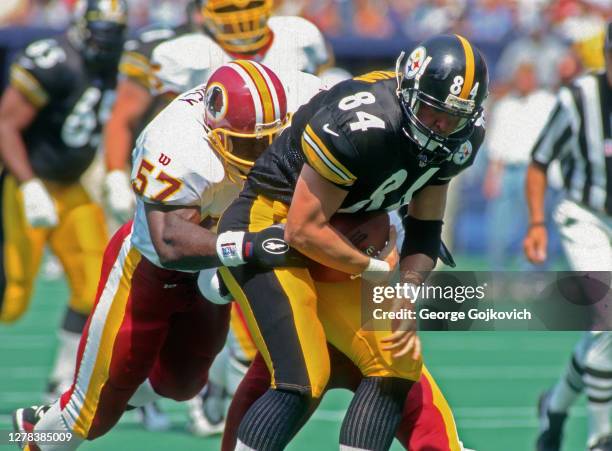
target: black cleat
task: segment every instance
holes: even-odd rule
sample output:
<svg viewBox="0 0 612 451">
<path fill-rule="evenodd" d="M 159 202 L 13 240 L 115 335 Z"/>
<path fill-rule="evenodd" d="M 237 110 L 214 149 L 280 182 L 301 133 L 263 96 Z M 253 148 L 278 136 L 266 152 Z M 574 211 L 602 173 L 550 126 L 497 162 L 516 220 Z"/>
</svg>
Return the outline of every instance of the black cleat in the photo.
<svg viewBox="0 0 612 451">
<path fill-rule="evenodd" d="M 599 438 L 599 439 L 594 445 L 589 448 L 589 451 L 612 451 L 612 433 L 607 435 Z"/>
<path fill-rule="evenodd" d="M 538 415 L 540 423 L 539 435 L 536 444 L 536 451 L 560 451 L 563 432 L 564 423 L 567 417 L 567 413 L 553 413 L 548 410 L 549 401 L 551 393 L 549 390 L 540 395 L 538 406 Z"/>
<path fill-rule="evenodd" d="M 33 432 L 35 425 L 42 417 L 51 406 L 47 405 L 40 406 L 33 406 L 24 408 L 20 408 L 13 412 L 12 417 L 14 433 L 29 433 Z M 26 442 L 18 442 L 21 448 L 25 447 Z"/>
</svg>

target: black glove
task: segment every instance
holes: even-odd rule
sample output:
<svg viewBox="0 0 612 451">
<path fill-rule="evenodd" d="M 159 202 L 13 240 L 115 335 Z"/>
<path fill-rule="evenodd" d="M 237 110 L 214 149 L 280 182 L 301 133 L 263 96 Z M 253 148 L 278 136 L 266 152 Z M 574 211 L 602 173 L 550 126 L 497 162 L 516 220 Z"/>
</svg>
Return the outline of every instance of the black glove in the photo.
<svg viewBox="0 0 612 451">
<path fill-rule="evenodd" d="M 285 267 L 306 267 L 307 258 L 289 246 L 284 239 L 284 225 L 276 224 L 257 232 L 238 232 L 230 231 L 221 233 L 217 240 L 217 253 L 222 265 L 230 267 L 248 263 L 266 268 Z"/>
</svg>

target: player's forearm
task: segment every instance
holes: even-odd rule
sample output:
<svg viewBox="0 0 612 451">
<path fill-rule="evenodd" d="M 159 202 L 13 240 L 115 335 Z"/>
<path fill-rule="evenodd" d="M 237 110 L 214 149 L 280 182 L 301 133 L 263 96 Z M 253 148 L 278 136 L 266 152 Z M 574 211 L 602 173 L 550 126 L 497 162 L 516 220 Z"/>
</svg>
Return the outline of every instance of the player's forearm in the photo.
<svg viewBox="0 0 612 451">
<path fill-rule="evenodd" d="M 350 274 L 360 274 L 365 270 L 369 262 L 369 257 L 355 248 L 347 239 L 328 224 L 320 225 L 303 225 L 301 226 L 286 227 L 285 239 L 289 245 L 308 257 L 328 267 Z"/>
<path fill-rule="evenodd" d="M 105 162 L 108 172 L 115 170 L 125 170 L 128 165 L 130 152 L 132 148 L 133 139 L 134 139 L 132 128 L 126 118 L 114 116 L 111 117 L 105 127 L 104 136 Z"/>
<path fill-rule="evenodd" d="M 105 127 L 104 136 L 105 162 L 108 171 L 117 170 L 125 170 L 128 165 L 134 139 L 134 131 L 150 106 L 152 101 L 151 95 L 144 87 L 129 79 L 121 80 L 117 89 L 117 98 L 111 115 Z"/>
<path fill-rule="evenodd" d="M 425 254 L 414 254 L 402 258 L 400 262 L 400 283 L 408 283 L 416 285 L 419 285 L 425 281 L 430 273 L 435 267 L 435 262 L 431 257 Z"/>
<path fill-rule="evenodd" d="M 9 124 L 0 125 L 0 155 L 3 164 L 13 176 L 17 179 L 20 184 L 35 177 L 35 175 L 28 158 L 27 150 L 20 131 L 13 127 Z"/>
<path fill-rule="evenodd" d="M 532 224 L 537 223 L 541 223 L 545 221 L 545 197 L 547 186 L 547 176 L 544 168 L 532 162 L 527 169 L 527 172 L 525 190 L 529 213 L 529 222 Z"/>
<path fill-rule="evenodd" d="M 173 215 L 168 215 L 165 221 L 161 242 L 157 246 L 157 252 L 163 266 L 171 269 L 190 270 L 198 270 L 222 266 L 216 251 L 217 235 L 206 228 Z"/>
</svg>

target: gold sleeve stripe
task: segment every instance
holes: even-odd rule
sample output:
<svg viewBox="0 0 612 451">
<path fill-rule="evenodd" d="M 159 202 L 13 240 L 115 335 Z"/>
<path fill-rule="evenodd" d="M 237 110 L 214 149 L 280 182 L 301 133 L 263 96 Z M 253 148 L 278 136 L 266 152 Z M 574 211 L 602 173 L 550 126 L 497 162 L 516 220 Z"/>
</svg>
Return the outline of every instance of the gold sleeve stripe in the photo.
<svg viewBox="0 0 612 451">
<path fill-rule="evenodd" d="M 132 60 L 136 60 L 145 65 L 150 65 L 150 59 L 148 58 L 144 55 L 140 53 L 132 51 L 124 51 L 121 56 L 121 60 L 125 59 Z"/>
<path fill-rule="evenodd" d="M 475 64 L 474 59 L 474 55 L 472 47 L 468 40 L 463 37 L 457 34 L 456 36 L 462 44 L 465 55 L 466 67 L 463 87 L 459 95 L 459 97 L 463 99 L 467 99 L 472 87 L 474 80 Z"/>
<path fill-rule="evenodd" d="M 243 68 L 248 74 L 253 81 L 260 96 L 263 108 L 263 116 L 264 114 L 263 123 L 272 123 L 275 119 L 274 104 L 270 90 L 270 89 L 265 79 L 256 66 L 249 61 L 243 60 L 235 60 L 234 62 Z"/>
<path fill-rule="evenodd" d="M 338 184 L 349 186 L 355 182 L 356 178 L 353 174 L 332 155 L 321 140 L 312 131 L 309 125 L 303 134 L 302 139 L 302 146 L 305 154 L 309 162 L 321 175 Z"/>
<path fill-rule="evenodd" d="M 353 78 L 355 79 L 353 80 L 366 82 L 370 83 L 374 83 L 377 81 L 394 78 L 396 77 L 396 73 L 393 71 L 373 71 Z"/>
<path fill-rule="evenodd" d="M 10 70 L 10 84 L 15 88 L 31 102 L 35 106 L 40 109 L 46 105 L 49 101 L 49 95 L 44 89 L 35 77 L 19 65 L 13 64 Z"/>
<path fill-rule="evenodd" d="M 344 178 L 339 175 L 327 166 L 324 161 L 319 156 L 315 150 L 306 139 L 306 135 L 304 134 L 301 140 L 302 149 L 309 165 L 320 175 L 333 183 L 344 186 L 348 186 L 353 185 L 351 181 Z"/>
<path fill-rule="evenodd" d="M 337 160 L 329 150 L 322 140 L 318 137 L 310 125 L 306 125 L 305 133 L 312 141 L 315 146 L 321 153 L 327 159 L 324 161 L 329 161 L 332 166 L 333 166 L 347 177 L 353 181 L 357 178 L 341 163 Z"/>
<path fill-rule="evenodd" d="M 143 71 L 139 68 L 132 66 L 128 64 L 122 64 L 119 68 L 119 73 L 120 77 L 125 78 L 132 80 L 146 88 L 147 90 L 151 87 L 154 77 L 149 73 Z"/>
</svg>

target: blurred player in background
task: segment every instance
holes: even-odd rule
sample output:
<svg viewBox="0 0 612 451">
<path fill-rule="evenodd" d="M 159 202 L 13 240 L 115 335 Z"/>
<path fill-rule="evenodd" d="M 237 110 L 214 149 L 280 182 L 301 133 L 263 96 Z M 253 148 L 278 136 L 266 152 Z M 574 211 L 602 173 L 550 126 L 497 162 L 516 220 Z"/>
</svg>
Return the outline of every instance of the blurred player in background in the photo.
<svg viewBox="0 0 612 451">
<path fill-rule="evenodd" d="M 229 319 L 229 305 L 215 305 L 202 296 L 198 288 L 198 270 L 205 268 L 216 268 L 229 253 L 247 263 L 271 267 L 288 265 L 291 253 L 268 253 L 262 245 L 263 240 L 273 238 L 282 239 L 283 229 L 272 228 L 247 236 L 239 243 L 232 234 L 216 236 L 211 230 L 217 218 L 241 188 L 243 178 L 259 154 L 287 122 L 287 93 L 278 77 L 267 67 L 248 61 L 236 61 L 220 68 L 213 74 L 207 86 L 200 86 L 179 96 L 150 123 L 139 137 L 134 153 L 133 187 L 138 196 L 135 219 L 120 228 L 106 248 L 96 303 L 81 339 L 73 385 L 52 405 L 18 409 L 14 414 L 15 429 L 21 431 L 69 431 L 75 435 L 71 442 L 58 445 L 39 443 L 26 445 L 26 449 L 57 450 L 75 449 L 86 439 L 92 440 L 108 432 L 117 422 L 128 406 L 139 406 L 163 397 L 179 400 L 191 399 L 204 387 L 213 359 L 224 345 Z M 317 78 L 295 71 L 293 96 L 313 95 L 312 80 L 302 77 Z"/>
<path fill-rule="evenodd" d="M 148 27 L 141 31 L 136 38 L 126 41 L 119 66 L 119 77 L 116 100 L 109 119 L 104 129 L 105 162 L 107 174 L 104 181 L 104 189 L 109 211 L 116 221 L 121 224 L 129 220 L 133 215 L 134 197 L 127 174 L 131 163 L 129 157 L 134 144 L 135 138 L 149 121 L 175 97 L 173 96 L 155 96 L 155 75 L 150 59 L 154 48 L 164 41 L 193 32 L 201 32 L 201 0 L 194 0 L 188 7 L 190 21 L 175 28 L 154 26 Z"/>
<path fill-rule="evenodd" d="M 223 64 L 237 58 L 258 61 L 274 69 L 282 68 L 295 69 L 315 74 L 332 60 L 322 35 L 314 25 L 300 17 L 271 17 L 273 2 L 269 0 L 209 0 L 203 6 L 201 1 L 195 2 L 199 14 L 195 14 L 192 26 L 171 30 L 166 29 L 143 32 L 137 40 L 127 45 L 120 67 L 123 78 L 119 85 L 117 101 L 105 131 L 106 162 L 108 174 L 105 184 L 108 195 L 107 201 L 113 215 L 122 222 L 131 217 L 134 202 L 127 178 L 130 164 L 129 157 L 133 142 L 134 131 L 145 118 L 147 110 L 155 98 L 163 105 L 180 93 L 206 82 L 213 71 Z"/>
<path fill-rule="evenodd" d="M 554 219 L 560 231 L 562 244 L 571 269 L 575 271 L 603 271 L 608 273 L 608 285 L 612 263 L 612 22 L 608 27 L 604 46 L 606 68 L 579 78 L 568 87 L 559 91 L 557 103 L 532 152 L 532 161 L 528 169 L 526 191 L 529 210 L 529 229 L 524 242 L 525 254 L 531 262 L 540 264 L 547 258 L 547 233 L 545 225 L 544 202 L 547 179 L 546 169 L 553 160 L 560 160 L 564 178 L 565 198 L 557 207 Z M 576 346 L 566 372 L 551 391 L 544 394 L 540 401 L 541 427 L 536 447 L 538 451 L 559 451 L 561 447 L 563 428 L 568 411 L 581 392 L 586 391 L 589 423 L 587 445 L 590 451 L 612 451 L 612 435 L 610 425 L 610 409 L 612 405 L 612 332 L 587 332 Z M 583 289 L 584 297 L 589 293 Z"/>
<path fill-rule="evenodd" d="M 2 208 L 2 269 L 0 273 L 0 321 L 10 323 L 20 318 L 27 309 L 44 247 L 47 242 L 64 267 L 70 289 L 70 298 L 59 333 L 60 343 L 53 370 L 49 379 L 48 394 L 53 399 L 70 385 L 80 336 L 94 302 L 107 233 L 102 211 L 89 197 L 79 180 L 94 158 L 100 139 L 101 124 L 107 119 L 114 96 L 118 61 L 124 41 L 127 7 L 123 0 L 81 0 L 76 6 L 73 22 L 67 33 L 56 38 L 37 41 L 28 46 L 11 67 L 10 82 L 0 101 L 0 153 L 4 167 L 1 178 Z"/>
</svg>

